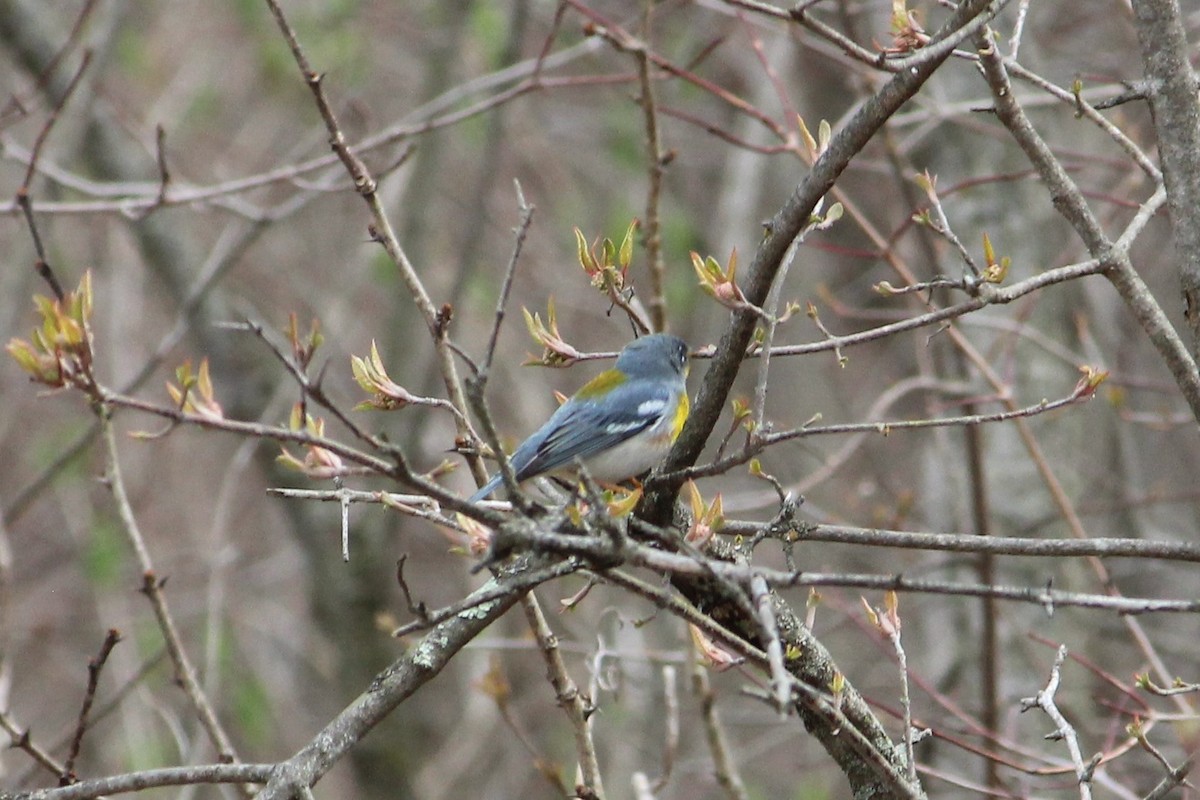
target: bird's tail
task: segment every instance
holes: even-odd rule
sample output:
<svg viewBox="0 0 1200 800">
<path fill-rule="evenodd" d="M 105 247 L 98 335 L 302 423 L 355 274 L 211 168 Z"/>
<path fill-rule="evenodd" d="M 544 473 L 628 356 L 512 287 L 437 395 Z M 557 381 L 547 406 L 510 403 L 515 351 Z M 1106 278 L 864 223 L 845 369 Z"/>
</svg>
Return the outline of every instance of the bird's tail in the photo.
<svg viewBox="0 0 1200 800">
<path fill-rule="evenodd" d="M 486 484 L 470 497 L 469 502 L 474 503 L 484 499 L 494 491 L 501 484 L 502 478 L 499 472 L 490 478 Z"/>
</svg>

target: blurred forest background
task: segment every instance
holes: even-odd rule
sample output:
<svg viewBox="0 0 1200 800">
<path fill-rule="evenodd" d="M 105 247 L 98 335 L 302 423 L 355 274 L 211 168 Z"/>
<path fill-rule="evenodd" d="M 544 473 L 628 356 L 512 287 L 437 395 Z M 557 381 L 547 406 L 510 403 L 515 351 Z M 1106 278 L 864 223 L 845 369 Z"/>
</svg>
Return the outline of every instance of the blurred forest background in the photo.
<svg viewBox="0 0 1200 800">
<path fill-rule="evenodd" d="M 583 352 L 615 351 L 633 336 L 629 323 L 579 268 L 574 232 L 619 240 L 635 217 L 646 223 L 651 172 L 639 69 L 651 74 L 663 173 L 658 209 L 668 327 L 703 353 L 723 335 L 731 312 L 699 289 L 690 253 L 749 264 L 768 221 L 808 171 L 799 117 L 815 137 L 822 119 L 836 132 L 888 78 L 815 29 L 741 2 L 484 0 L 291 0 L 283 6 L 354 148 L 379 178 L 379 198 L 435 306 L 452 305 L 451 339 L 471 357 L 482 357 L 521 214 L 514 179 L 535 211 L 516 270 L 487 396 L 504 443 L 515 444 L 602 365 L 521 366 L 541 350 L 521 321 L 522 306 L 545 317 L 552 298 L 562 336 Z M 284 40 L 263 1 L 0 0 L 0 235 L 3 338 L 30 336 L 33 294 L 48 294 L 16 195 L 35 147 L 43 147 L 29 190 L 48 260 L 67 289 L 92 271 L 97 374 L 107 386 L 164 405 L 178 364 L 208 358 L 217 399 L 229 419 L 284 425 L 300 391 L 260 338 L 224 323 L 255 320 L 280 344 L 293 313 L 304 331 L 315 318 L 326 338 L 310 372 L 347 409 L 363 398 L 349 365 L 376 343 L 391 378 L 417 395 L 444 396 L 425 322 L 378 242 Z M 1097 275 L 1045 287 L 1005 304 L 851 347 L 773 359 L 765 416 L 778 429 L 988 413 L 1071 396 L 1084 364 L 1110 373 L 1090 403 L 990 425 L 804 437 L 763 452 L 762 468 L 804 499 L 800 517 L 820 524 L 1050 539 L 1084 536 L 1196 542 L 1200 438 L 1171 373 L 1110 284 Z M 456 536 L 379 504 L 350 507 L 350 563 L 340 558 L 338 505 L 268 496 L 267 487 L 333 488 L 279 466 L 277 443 L 183 425 L 148 441 L 126 433 L 164 430 L 164 420 L 120 410 L 114 417 L 125 486 L 183 643 L 242 760 L 276 762 L 301 747 L 411 644 L 389 634 L 412 617 L 395 575 L 400 557 L 414 598 L 438 609 L 481 584 Z M 110 628 L 122 634 L 103 668 L 75 772 L 83 778 L 215 758 L 180 688 L 104 476 L 106 455 L 87 401 L 76 392 L 42 393 L 9 358 L 0 367 L 0 708 L 6 728 L 60 758 L 68 751 L 93 658 Z M 1075 797 L 1080 793 L 1063 744 L 1042 740 L 1052 722 L 1019 706 L 1045 686 L 1059 643 L 1070 648 L 1057 700 L 1078 731 L 1085 759 L 1106 752 L 1092 787 L 1099 797 L 1144 797 L 1166 773 L 1125 731 L 1138 715 L 1169 763 L 1179 764 L 1198 737 L 1190 697 L 1158 698 L 1133 687 L 1137 672 L 1199 680 L 1197 614 L 1142 614 L 903 592 L 900 596 L 915 723 L 936 733 L 916 748 L 929 796 Z M 845 215 L 800 246 L 779 297 L 801 308 L 774 333 L 779 347 L 865 330 L 963 300 L 954 289 L 891 295 L 876 288 L 965 273 L 957 247 L 915 216 L 932 207 L 918 174 L 930 173 L 952 232 L 980 265 L 986 236 L 1013 283 L 1089 257 L 1024 156 L 989 110 L 994 100 L 974 61 L 952 56 L 854 159 L 825 203 L 841 202 Z M 318 797 L 556 797 L 575 781 L 572 738 L 522 614 L 507 613 L 338 764 L 315 790 Z M 573 576 L 538 589 L 572 675 L 593 696 L 598 757 L 611 796 L 634 796 L 634 773 L 666 777 L 659 798 L 731 796 L 715 779 L 687 626 L 646 601 L 604 584 L 568 613 L 555 610 L 585 582 Z M 1179 600 L 1200 598 L 1195 562 L 1009 557 L 800 541 L 792 552 L 797 568 Z M 1090 103 L 1117 96 L 1144 71 L 1128 2 L 1012 2 L 992 22 L 1006 56 L 1021 24 L 1020 65 Z M 801 724 L 740 693 L 757 672 L 708 672 L 736 769 L 750 798 L 850 797 L 844 778 Z M 1111 136 L 1062 98 L 1024 80 L 1015 94 L 1114 240 L 1157 186 Z M 899 682 L 891 648 L 861 607 L 883 603 L 882 591 L 828 586 L 810 615 L 813 630 L 899 741 Z M 459 463 L 440 483 L 467 495 L 474 487 L 454 448 L 454 418 L 438 407 L 353 412 L 353 418 L 402 447 L 417 471 Z M 1185 329 L 1166 209 L 1148 220 L 1129 253 L 1176 328 Z M 885 0 L 821 0 L 806 13 L 872 52 L 894 45 L 892 5 Z M 735 520 L 768 521 L 779 509 L 774 488 L 741 466 L 698 483 Z M 20 747 L 0 750 L 0 790 L 56 785 L 56 778 Z M 1147 104 L 1136 100 L 1102 112 L 1137 146 L 1157 154 Z M 628 275 L 640 300 L 649 298 L 650 270 L 640 244 Z M 233 787 L 146 791 L 149 797 L 237 796 Z M 923 0 L 910 8 L 931 32 L 949 12 Z M 758 362 L 746 362 L 733 396 L 751 396 Z M 701 460 L 710 460 L 733 421 L 727 409 Z M 344 481 L 355 489 L 403 489 L 370 475 Z M 1183 4 L 1190 42 L 1200 38 L 1200 8 Z M 780 546 L 759 549 L 763 564 L 786 568 Z M 683 720 L 674 752 L 664 757 L 671 720 Z M 970 361 L 952 337 L 961 335 L 991 372 Z M 803 610 L 807 588 L 782 593 Z M 644 66 L 632 40 L 662 61 Z M 693 391 L 708 364 L 694 361 Z"/>
</svg>

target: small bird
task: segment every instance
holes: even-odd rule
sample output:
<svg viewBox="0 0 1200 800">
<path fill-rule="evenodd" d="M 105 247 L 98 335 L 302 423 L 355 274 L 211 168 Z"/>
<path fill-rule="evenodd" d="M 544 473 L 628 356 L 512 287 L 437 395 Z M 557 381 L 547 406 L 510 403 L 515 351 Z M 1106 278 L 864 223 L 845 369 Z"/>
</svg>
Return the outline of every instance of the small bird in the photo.
<svg viewBox="0 0 1200 800">
<path fill-rule="evenodd" d="M 656 466 L 677 438 L 687 418 L 690 406 L 685 382 L 688 369 L 688 346 L 681 338 L 666 334 L 652 334 L 633 341 L 620 352 L 613 368 L 602 372 L 583 386 L 509 457 L 518 483 L 542 475 L 569 472 L 579 457 L 593 479 L 603 483 L 616 483 L 638 475 Z M 486 497 L 502 484 L 499 472 L 470 498 L 473 503 Z"/>
</svg>

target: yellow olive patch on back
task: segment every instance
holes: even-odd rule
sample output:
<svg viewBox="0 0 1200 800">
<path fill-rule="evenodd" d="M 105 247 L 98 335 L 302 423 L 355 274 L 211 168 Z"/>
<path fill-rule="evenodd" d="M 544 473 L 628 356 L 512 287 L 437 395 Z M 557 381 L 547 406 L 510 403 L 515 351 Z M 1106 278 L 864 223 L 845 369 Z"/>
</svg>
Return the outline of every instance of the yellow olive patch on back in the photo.
<svg viewBox="0 0 1200 800">
<path fill-rule="evenodd" d="M 587 400 L 602 396 L 626 381 L 626 375 L 614 369 L 610 369 L 599 374 L 578 390 L 575 397 L 581 400 Z"/>
</svg>

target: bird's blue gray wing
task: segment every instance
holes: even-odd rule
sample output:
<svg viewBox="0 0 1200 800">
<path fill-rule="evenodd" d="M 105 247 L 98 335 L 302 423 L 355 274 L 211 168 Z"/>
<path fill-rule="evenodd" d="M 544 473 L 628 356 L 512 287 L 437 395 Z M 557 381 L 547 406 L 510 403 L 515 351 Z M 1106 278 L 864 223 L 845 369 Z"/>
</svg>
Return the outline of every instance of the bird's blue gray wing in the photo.
<svg viewBox="0 0 1200 800">
<path fill-rule="evenodd" d="M 520 481 L 571 465 L 576 458 L 583 458 L 612 448 L 658 423 L 669 410 L 673 396 L 672 389 L 657 382 L 633 381 L 616 387 L 602 398 L 583 400 L 572 399 L 558 409 L 548 422 L 514 453 L 512 461 Z"/>
</svg>

